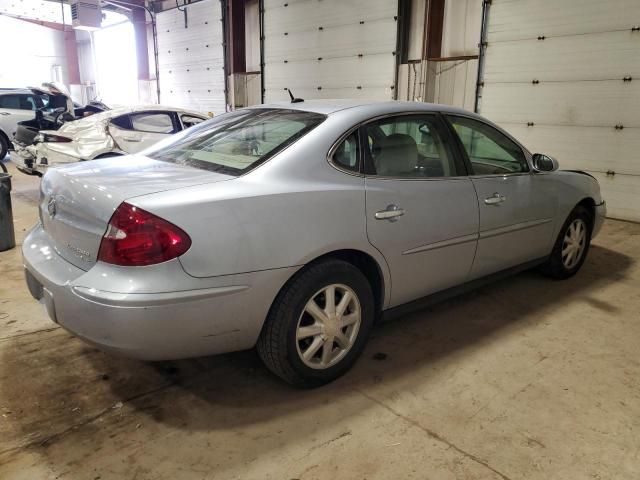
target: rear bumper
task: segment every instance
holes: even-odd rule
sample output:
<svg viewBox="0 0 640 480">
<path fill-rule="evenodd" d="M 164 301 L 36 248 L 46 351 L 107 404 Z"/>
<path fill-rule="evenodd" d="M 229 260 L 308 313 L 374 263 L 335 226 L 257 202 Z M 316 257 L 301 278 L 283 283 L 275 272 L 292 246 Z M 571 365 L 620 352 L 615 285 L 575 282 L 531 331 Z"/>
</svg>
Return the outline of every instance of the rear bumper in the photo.
<svg viewBox="0 0 640 480">
<path fill-rule="evenodd" d="M 165 360 L 207 355 L 246 349 L 254 346 L 271 303 L 280 288 L 296 269 L 284 269 L 204 279 L 196 279 L 187 275 L 176 260 L 152 267 L 124 268 L 98 263 L 86 273 L 57 255 L 46 232 L 39 226 L 30 232 L 23 244 L 23 256 L 27 284 L 32 295 L 44 304 L 51 319 L 83 340 L 104 350 L 130 357 L 148 360 Z M 172 285 L 173 291 L 167 291 L 166 284 Z"/>
<path fill-rule="evenodd" d="M 16 167 L 19 171 L 27 175 L 36 176 L 43 176 L 45 172 L 44 169 L 39 169 L 28 166 L 24 164 L 18 164 Z"/>
<path fill-rule="evenodd" d="M 31 175 L 43 176 L 49 167 L 53 166 L 79 162 L 79 158 L 63 153 L 55 151 L 48 147 L 46 143 L 39 143 L 26 146 L 17 144 L 15 150 L 12 154 L 12 158 L 18 169 L 23 173 Z"/>
<path fill-rule="evenodd" d="M 38 165 L 33 146 L 27 147 L 14 144 L 15 148 L 11 155 L 12 162 L 16 164 L 16 168 L 23 173 L 28 175 L 41 176 L 46 172 L 47 165 Z"/>
</svg>

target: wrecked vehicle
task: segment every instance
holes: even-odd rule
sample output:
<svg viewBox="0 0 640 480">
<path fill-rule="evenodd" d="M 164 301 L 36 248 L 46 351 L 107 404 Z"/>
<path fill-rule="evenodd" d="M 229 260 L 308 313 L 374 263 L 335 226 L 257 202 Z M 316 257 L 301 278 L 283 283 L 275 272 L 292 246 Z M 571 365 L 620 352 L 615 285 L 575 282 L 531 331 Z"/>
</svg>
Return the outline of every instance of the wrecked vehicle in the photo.
<svg viewBox="0 0 640 480">
<path fill-rule="evenodd" d="M 65 117 L 67 120 L 79 118 L 109 109 L 103 104 L 95 101 L 83 106 L 70 102 L 70 97 L 64 86 L 56 83 L 45 84 L 48 88 L 0 88 L 0 159 L 4 158 L 9 150 L 14 148 L 12 140 L 20 124 L 24 130 L 22 134 L 26 139 L 34 137 L 40 129 L 57 129 L 63 120 L 61 114 L 69 112 L 69 116 Z"/>
<path fill-rule="evenodd" d="M 37 101 L 34 106 L 35 112 L 16 124 L 13 133 L 12 143 L 18 157 L 22 157 L 21 152 L 27 147 L 33 144 L 35 138 L 41 130 L 56 130 L 66 123 L 100 112 L 108 110 L 107 106 L 100 102 L 93 101 L 84 106 L 74 103 L 69 92 L 64 85 L 56 82 L 43 83 L 43 88 L 30 87 L 27 91 L 31 92 Z"/>
<path fill-rule="evenodd" d="M 31 144 L 15 146 L 18 155 L 17 168 L 25 174 L 41 176 L 49 166 L 136 153 L 173 134 L 206 120 L 208 116 L 196 112 L 156 105 L 148 106 L 122 107 L 95 114 L 82 119 L 66 123 L 56 130 L 42 130 L 33 137 Z M 14 143 L 20 144 L 22 140 L 17 138 Z"/>
</svg>

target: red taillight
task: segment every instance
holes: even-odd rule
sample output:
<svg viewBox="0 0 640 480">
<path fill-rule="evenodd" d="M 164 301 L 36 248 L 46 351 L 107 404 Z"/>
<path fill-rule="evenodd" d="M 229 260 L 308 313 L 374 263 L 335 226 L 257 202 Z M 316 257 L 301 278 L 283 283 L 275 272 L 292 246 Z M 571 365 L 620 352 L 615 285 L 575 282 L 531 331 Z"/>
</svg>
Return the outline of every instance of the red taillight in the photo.
<svg viewBox="0 0 640 480">
<path fill-rule="evenodd" d="M 43 140 L 41 141 L 48 143 L 67 143 L 72 142 L 72 139 L 60 135 L 50 134 L 43 134 Z"/>
<path fill-rule="evenodd" d="M 111 218 L 107 230 L 102 240 L 98 255 L 98 260 L 112 264 L 124 266 L 144 266 L 164 262 L 184 254 L 191 247 L 191 239 L 185 232 L 176 226 L 148 212 L 124 202 L 119 205 Z"/>
</svg>

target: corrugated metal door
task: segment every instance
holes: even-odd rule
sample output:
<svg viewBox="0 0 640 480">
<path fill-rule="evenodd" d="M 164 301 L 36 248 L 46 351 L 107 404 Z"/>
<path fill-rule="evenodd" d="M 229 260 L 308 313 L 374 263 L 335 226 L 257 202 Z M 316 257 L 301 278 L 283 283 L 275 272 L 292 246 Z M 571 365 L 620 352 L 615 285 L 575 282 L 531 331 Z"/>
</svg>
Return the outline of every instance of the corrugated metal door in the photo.
<svg viewBox="0 0 640 480">
<path fill-rule="evenodd" d="M 640 221 L 640 28 L 640 0 L 493 0 L 489 9 L 484 79 L 480 107 L 481 113 L 508 130 L 532 150 L 553 155 L 559 160 L 562 169 L 581 169 L 589 172 L 599 180 L 611 217 Z"/>
<path fill-rule="evenodd" d="M 224 63 L 223 36 L 221 4 L 219 0 L 204 0 L 180 9 L 176 8 L 158 13 L 157 18 L 159 74 L 162 104 L 218 114 L 225 112 Z"/>
<path fill-rule="evenodd" d="M 265 102 L 289 99 L 286 88 L 290 88 L 298 98 L 354 98 L 393 99 L 395 77 L 395 56 L 397 32 L 396 18 L 398 9 L 397 0 L 264 0 L 264 68 Z"/>
</svg>

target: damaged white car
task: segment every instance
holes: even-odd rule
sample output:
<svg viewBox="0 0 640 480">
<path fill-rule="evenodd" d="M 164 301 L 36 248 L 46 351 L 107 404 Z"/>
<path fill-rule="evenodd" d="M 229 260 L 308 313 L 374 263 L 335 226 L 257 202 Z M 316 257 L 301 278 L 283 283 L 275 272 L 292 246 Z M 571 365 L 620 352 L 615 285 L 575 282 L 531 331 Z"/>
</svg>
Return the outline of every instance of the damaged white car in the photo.
<svg viewBox="0 0 640 480">
<path fill-rule="evenodd" d="M 149 106 L 123 107 L 117 108 L 64 124 L 57 130 L 42 130 L 35 137 L 31 145 L 20 145 L 16 141 L 17 168 L 25 174 L 41 176 L 49 166 L 136 153 L 177 132 L 182 131 L 209 118 L 201 113 L 157 105 Z"/>
<path fill-rule="evenodd" d="M 57 129 L 64 123 L 109 109 L 102 102 L 93 101 L 83 106 L 73 103 L 70 94 L 63 84 L 56 82 L 42 83 L 42 87 L 33 87 L 17 89 L 0 89 L 0 159 L 3 159 L 8 151 L 14 148 L 15 136 L 19 137 L 22 144 L 31 144 L 34 136 L 42 129 Z"/>
</svg>

